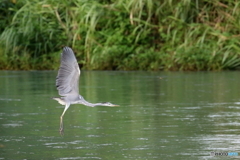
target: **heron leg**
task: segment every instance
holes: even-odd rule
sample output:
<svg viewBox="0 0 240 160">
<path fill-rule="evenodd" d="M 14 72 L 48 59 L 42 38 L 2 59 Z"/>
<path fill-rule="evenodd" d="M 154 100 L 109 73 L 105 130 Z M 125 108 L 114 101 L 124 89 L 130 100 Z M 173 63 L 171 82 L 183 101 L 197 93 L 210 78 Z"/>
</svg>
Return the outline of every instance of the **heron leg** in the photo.
<svg viewBox="0 0 240 160">
<path fill-rule="evenodd" d="M 60 133 L 63 133 L 63 117 L 67 109 L 69 108 L 70 104 L 66 104 L 65 108 L 61 116 L 60 117 L 60 130 L 59 128 Z"/>
</svg>

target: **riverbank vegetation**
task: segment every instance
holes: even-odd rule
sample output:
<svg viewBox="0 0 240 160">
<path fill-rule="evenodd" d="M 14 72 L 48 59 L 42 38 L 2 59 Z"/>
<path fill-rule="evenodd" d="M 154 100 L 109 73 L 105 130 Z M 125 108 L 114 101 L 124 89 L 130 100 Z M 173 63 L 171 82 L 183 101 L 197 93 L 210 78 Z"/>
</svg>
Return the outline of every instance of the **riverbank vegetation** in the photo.
<svg viewBox="0 0 240 160">
<path fill-rule="evenodd" d="M 65 0 L 58 1 L 52 0 L 1 0 L 0 9 L 0 69 L 16 69 L 20 70 L 39 69 L 57 69 L 59 65 L 59 54 L 63 46 L 69 46 L 73 48 L 76 54 L 79 64 L 83 69 L 98 70 L 207 70 L 214 70 L 235 69 L 240 66 L 240 1 L 234 0 L 183 0 L 179 1 L 161 0 Z"/>
</svg>

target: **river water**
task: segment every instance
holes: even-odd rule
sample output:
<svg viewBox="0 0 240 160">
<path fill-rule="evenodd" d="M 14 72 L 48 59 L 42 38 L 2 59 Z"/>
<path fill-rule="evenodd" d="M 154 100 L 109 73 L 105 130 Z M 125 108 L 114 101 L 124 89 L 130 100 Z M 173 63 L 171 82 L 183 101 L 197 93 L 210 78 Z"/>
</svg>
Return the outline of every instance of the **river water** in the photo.
<svg viewBox="0 0 240 160">
<path fill-rule="evenodd" d="M 178 72 L 108 71 L 82 71 L 80 79 L 80 94 L 87 100 L 91 102 L 111 102 L 121 107 L 88 107 L 81 105 L 71 105 L 64 117 L 64 135 L 59 135 L 59 118 L 65 108 L 50 98 L 59 96 L 55 86 L 56 71 L 0 71 L 0 159 L 105 159 L 191 159 L 218 159 L 219 157 L 211 155 L 211 152 L 221 153 L 236 152 L 240 154 L 240 118 L 240 72 L 236 71 L 220 72 Z M 237 155 L 231 158 L 239 158 Z"/>
</svg>

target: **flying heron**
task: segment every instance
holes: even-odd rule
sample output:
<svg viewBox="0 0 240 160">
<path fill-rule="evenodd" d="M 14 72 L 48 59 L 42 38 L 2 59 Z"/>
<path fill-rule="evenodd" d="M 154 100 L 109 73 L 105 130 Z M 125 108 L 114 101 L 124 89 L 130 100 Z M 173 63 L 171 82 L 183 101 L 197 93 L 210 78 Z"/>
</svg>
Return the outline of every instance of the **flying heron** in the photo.
<svg viewBox="0 0 240 160">
<path fill-rule="evenodd" d="M 61 56 L 61 62 L 57 77 L 56 78 L 56 85 L 59 95 L 64 97 L 56 98 L 52 98 L 57 101 L 62 105 L 65 105 L 65 109 L 60 117 L 60 132 L 64 131 L 63 130 L 63 117 L 66 111 L 72 103 L 73 104 L 82 104 L 90 107 L 101 106 L 107 106 L 111 107 L 118 106 L 109 102 L 99 103 L 91 103 L 87 101 L 80 95 L 79 94 L 79 84 L 80 70 L 76 59 L 74 53 L 72 49 L 68 47 L 64 47 Z"/>
</svg>

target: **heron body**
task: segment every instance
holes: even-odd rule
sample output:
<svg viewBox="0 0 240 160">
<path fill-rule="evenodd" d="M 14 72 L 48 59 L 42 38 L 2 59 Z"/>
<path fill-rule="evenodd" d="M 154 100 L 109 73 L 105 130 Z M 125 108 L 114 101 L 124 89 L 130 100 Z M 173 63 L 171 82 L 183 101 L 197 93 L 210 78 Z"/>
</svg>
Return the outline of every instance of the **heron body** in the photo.
<svg viewBox="0 0 240 160">
<path fill-rule="evenodd" d="M 63 117 L 66 111 L 72 103 L 73 104 L 82 104 L 90 107 L 101 106 L 107 106 L 111 107 L 118 106 L 109 102 L 101 103 L 91 103 L 87 101 L 80 95 L 79 94 L 79 84 L 80 70 L 77 61 L 73 52 L 71 48 L 67 47 L 64 47 L 61 56 L 61 62 L 57 77 L 56 78 L 56 85 L 59 95 L 63 97 L 57 98 L 52 98 L 57 101 L 62 105 L 65 105 L 65 109 L 60 117 L 60 132 L 64 131 L 63 130 Z"/>
</svg>

